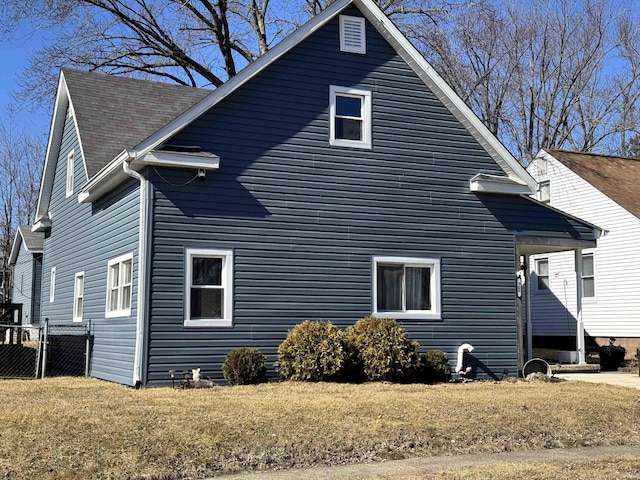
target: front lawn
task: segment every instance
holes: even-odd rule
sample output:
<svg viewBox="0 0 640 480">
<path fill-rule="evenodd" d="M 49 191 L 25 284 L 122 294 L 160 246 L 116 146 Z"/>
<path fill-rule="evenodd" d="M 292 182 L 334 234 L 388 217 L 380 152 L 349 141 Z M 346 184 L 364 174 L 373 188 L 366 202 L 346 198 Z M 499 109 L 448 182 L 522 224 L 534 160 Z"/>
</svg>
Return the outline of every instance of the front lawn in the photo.
<svg viewBox="0 0 640 480">
<path fill-rule="evenodd" d="M 56 378 L 33 381 L 0 381 L 0 472 L 10 479 L 145 478 L 167 479 L 204 477 L 247 470 L 296 467 L 370 461 L 442 454 L 550 448 L 565 446 L 624 444 L 640 443 L 640 391 L 611 386 L 581 383 L 495 383 L 485 382 L 451 385 L 399 385 L 379 383 L 362 385 L 281 383 L 246 387 L 217 387 L 209 390 L 133 389 L 92 379 Z"/>
</svg>

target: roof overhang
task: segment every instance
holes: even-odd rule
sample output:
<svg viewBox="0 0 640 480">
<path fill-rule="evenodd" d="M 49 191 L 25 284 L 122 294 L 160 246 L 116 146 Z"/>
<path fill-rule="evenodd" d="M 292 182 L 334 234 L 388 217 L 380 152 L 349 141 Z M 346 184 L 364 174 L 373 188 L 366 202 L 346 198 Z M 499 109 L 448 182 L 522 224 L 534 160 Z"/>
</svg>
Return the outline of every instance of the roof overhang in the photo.
<svg viewBox="0 0 640 480">
<path fill-rule="evenodd" d="M 484 174 L 479 174 L 470 179 L 470 191 L 480 193 L 506 194 L 509 195 L 529 195 L 535 192 L 529 185 L 518 182 L 508 177 L 504 177 Z"/>
<path fill-rule="evenodd" d="M 520 255 L 524 255 L 545 254 L 580 249 L 594 248 L 598 245 L 596 240 L 578 240 L 562 238 L 526 236 L 520 236 L 516 235 L 516 244 Z"/>
<path fill-rule="evenodd" d="M 132 170 L 139 171 L 149 166 L 202 170 L 206 171 L 219 169 L 220 159 L 217 155 L 206 152 L 180 152 L 161 150 L 152 150 L 144 154 L 134 150 L 125 150 L 94 177 L 81 191 L 78 196 L 79 203 L 90 203 L 103 196 L 129 178 L 122 165 L 126 162 Z"/>
<path fill-rule="evenodd" d="M 22 231 L 21 230 L 22 227 L 17 227 L 9 258 L 9 265 L 15 265 L 21 247 L 24 246 L 25 251 L 34 254 L 43 253 L 43 248 L 29 248 L 27 242 L 24 240 Z"/>
</svg>

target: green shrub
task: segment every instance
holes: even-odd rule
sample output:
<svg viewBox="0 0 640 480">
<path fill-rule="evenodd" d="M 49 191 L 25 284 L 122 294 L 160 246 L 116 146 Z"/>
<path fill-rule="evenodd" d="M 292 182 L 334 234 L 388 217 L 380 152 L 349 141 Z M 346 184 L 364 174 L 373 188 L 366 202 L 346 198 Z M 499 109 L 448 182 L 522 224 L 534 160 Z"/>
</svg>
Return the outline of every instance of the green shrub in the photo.
<svg viewBox="0 0 640 480">
<path fill-rule="evenodd" d="M 240 347 L 231 351 L 226 357 L 222 367 L 224 377 L 231 385 L 239 385 L 256 384 L 265 381 L 266 368 L 265 363 L 265 356 L 255 348 Z"/>
<path fill-rule="evenodd" d="M 281 378 L 286 380 L 309 381 L 328 381 L 340 379 L 344 371 L 347 358 L 344 333 L 331 323 L 327 322 L 312 322 L 307 320 L 293 328 L 289 333 L 287 337 L 279 347 L 278 352 Z"/>
<path fill-rule="evenodd" d="M 446 353 L 440 350 L 432 350 L 423 355 L 422 359 L 423 379 L 428 383 L 448 382 L 450 375 L 450 367 L 448 357 Z"/>
<path fill-rule="evenodd" d="M 404 328 L 391 319 L 368 317 L 360 320 L 346 331 L 347 341 L 355 353 L 355 362 L 361 369 L 364 379 L 371 381 L 385 380 L 396 381 L 413 378 L 420 364 L 418 343 L 409 339 Z"/>
<path fill-rule="evenodd" d="M 623 363 L 626 353 L 626 349 L 621 346 L 614 345 L 616 338 L 610 338 L 609 345 L 603 346 L 599 346 L 598 349 L 599 353 L 601 370 L 614 371 Z"/>
</svg>

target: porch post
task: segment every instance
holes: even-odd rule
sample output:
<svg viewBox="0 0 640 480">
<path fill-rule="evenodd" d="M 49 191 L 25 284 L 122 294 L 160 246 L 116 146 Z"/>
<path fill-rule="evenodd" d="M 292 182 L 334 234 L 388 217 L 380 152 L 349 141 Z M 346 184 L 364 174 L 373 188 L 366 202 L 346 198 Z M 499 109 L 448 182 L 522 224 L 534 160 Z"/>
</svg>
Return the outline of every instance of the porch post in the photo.
<svg viewBox="0 0 640 480">
<path fill-rule="evenodd" d="M 525 313 L 526 323 L 527 347 L 527 360 L 531 360 L 533 358 L 532 335 L 531 306 L 530 298 L 531 296 L 531 285 L 530 278 L 531 280 L 530 269 L 530 256 L 525 254 L 526 276 L 527 274 L 526 291 Z"/>
<path fill-rule="evenodd" d="M 583 294 L 582 283 L 582 249 L 577 247 L 574 251 L 575 255 L 576 288 L 576 299 L 577 303 L 576 318 L 576 347 L 578 358 L 578 364 L 586 364 L 584 332 L 584 327 L 582 315 L 582 298 Z"/>
</svg>

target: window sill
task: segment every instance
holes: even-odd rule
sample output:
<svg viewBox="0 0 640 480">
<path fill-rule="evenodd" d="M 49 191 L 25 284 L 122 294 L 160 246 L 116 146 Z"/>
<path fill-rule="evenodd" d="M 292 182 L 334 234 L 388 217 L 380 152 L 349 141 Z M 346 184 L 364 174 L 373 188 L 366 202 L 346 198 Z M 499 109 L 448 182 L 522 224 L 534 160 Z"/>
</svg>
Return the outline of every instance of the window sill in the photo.
<svg viewBox="0 0 640 480">
<path fill-rule="evenodd" d="M 116 311 L 106 312 L 105 314 L 105 318 L 129 317 L 131 317 L 131 311 L 130 309 L 128 310 Z"/>
<path fill-rule="evenodd" d="M 367 149 L 371 150 L 372 148 L 371 142 L 367 142 L 351 140 L 339 139 L 330 139 L 330 145 L 337 147 L 347 147 L 363 149 Z"/>
<path fill-rule="evenodd" d="M 374 312 L 370 315 L 377 318 L 390 318 L 400 320 L 442 320 L 442 317 L 440 313 L 430 313 L 417 311 L 415 312 L 408 311 L 410 312 Z"/>
<path fill-rule="evenodd" d="M 188 320 L 184 320 L 184 327 L 193 327 L 197 328 L 200 327 L 232 327 L 233 325 L 232 319 L 219 319 L 197 320 L 192 320 L 186 319 Z"/>
</svg>

